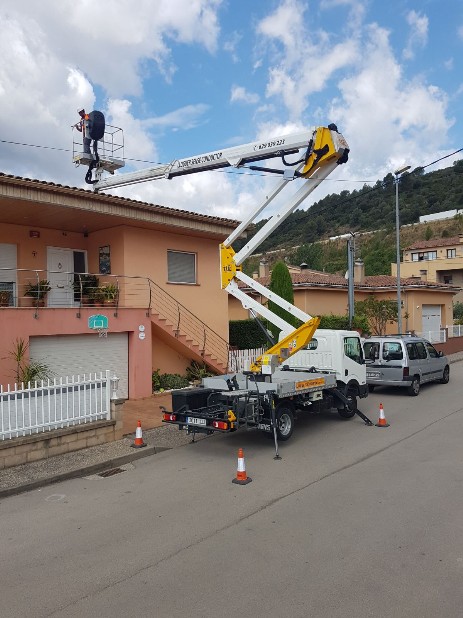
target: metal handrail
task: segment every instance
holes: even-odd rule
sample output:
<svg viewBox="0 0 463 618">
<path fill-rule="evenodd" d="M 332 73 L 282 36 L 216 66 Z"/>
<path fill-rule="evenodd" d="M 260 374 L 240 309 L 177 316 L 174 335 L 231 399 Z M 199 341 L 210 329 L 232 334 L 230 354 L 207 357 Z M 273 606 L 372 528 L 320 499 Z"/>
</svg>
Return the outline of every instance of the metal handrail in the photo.
<svg viewBox="0 0 463 618">
<path fill-rule="evenodd" d="M 118 290 L 114 312 L 115 317 L 120 307 L 134 308 L 140 306 L 145 307 L 147 316 L 156 313 L 163 319 L 172 323 L 172 327 L 177 336 L 182 335 L 191 339 L 194 344 L 198 346 L 202 357 L 207 363 L 206 355 L 215 358 L 227 369 L 228 363 L 229 343 L 191 311 L 160 286 L 148 277 L 133 275 L 86 273 L 65 272 L 36 269 L 16 269 L 0 268 L 0 272 L 9 271 L 15 273 L 16 289 L 26 286 L 28 282 L 38 283 L 42 278 L 47 280 L 50 274 L 68 275 L 72 281 L 70 285 L 75 293 L 74 302 L 61 307 L 72 307 L 77 310 L 76 317 L 80 318 L 84 297 L 83 276 L 103 277 L 107 280 L 115 280 Z M 38 295 L 33 305 L 35 309 L 34 317 L 38 319 L 40 307 Z M 123 302 L 131 293 L 138 298 L 129 304 Z M 24 294 L 16 292 L 15 306 L 19 298 L 24 298 Z M 21 273 L 19 283 L 16 273 Z M 79 289 L 76 291 L 76 283 Z"/>
</svg>

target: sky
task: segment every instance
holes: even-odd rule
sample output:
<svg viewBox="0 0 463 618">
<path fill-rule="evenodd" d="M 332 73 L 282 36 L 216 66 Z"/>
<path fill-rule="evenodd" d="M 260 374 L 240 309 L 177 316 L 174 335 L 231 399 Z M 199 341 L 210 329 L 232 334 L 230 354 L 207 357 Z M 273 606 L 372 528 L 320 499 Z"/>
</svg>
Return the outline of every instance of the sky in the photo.
<svg viewBox="0 0 463 618">
<path fill-rule="evenodd" d="M 78 121 L 78 109 L 103 111 L 107 123 L 123 130 L 126 165 L 121 173 L 225 148 L 289 134 L 335 123 L 350 145 L 350 161 L 334 171 L 301 207 L 305 209 L 325 195 L 359 188 L 404 165 L 424 166 L 463 147 L 463 0 L 215 0 L 18 0 L 2 0 L 0 7 L 0 172 L 84 188 L 85 167 L 75 167 L 72 161 L 73 124 Z M 276 176 L 234 169 L 193 174 L 172 180 L 158 180 L 106 192 L 178 209 L 241 220 L 278 181 Z M 428 168 L 446 167 L 463 156 L 460 152 Z"/>
</svg>

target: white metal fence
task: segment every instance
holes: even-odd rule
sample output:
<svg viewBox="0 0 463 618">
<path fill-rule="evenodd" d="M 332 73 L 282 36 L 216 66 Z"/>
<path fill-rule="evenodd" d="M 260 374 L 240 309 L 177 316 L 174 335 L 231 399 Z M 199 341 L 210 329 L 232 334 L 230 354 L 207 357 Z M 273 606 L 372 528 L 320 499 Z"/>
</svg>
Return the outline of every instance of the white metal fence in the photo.
<svg viewBox="0 0 463 618">
<path fill-rule="evenodd" d="M 447 334 L 446 330 L 443 329 L 435 331 L 426 331 L 418 332 L 415 334 L 426 339 L 432 343 L 445 343 L 447 340 Z"/>
<path fill-rule="evenodd" d="M 258 356 L 264 353 L 266 348 L 261 348 L 241 350 L 230 350 L 229 355 L 229 364 L 228 364 L 230 372 L 238 372 L 245 371 L 249 370 L 250 364 L 255 361 Z"/>
<path fill-rule="evenodd" d="M 447 327 L 448 331 L 448 336 L 451 337 L 459 337 L 463 336 L 463 325 L 452 325 Z"/>
<path fill-rule="evenodd" d="M 36 382 L 33 386 L 29 383 L 26 389 L 23 384 L 5 388 L 0 385 L 0 440 L 8 439 L 105 419 L 110 419 L 111 380 L 109 370 L 103 373 L 73 376 L 47 381 Z"/>
</svg>

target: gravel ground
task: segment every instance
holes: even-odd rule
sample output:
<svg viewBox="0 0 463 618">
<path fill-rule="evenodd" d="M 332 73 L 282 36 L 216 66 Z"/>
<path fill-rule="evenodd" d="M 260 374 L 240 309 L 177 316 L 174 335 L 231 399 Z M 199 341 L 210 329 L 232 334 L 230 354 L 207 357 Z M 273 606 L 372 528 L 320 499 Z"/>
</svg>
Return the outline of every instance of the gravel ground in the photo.
<svg viewBox="0 0 463 618">
<path fill-rule="evenodd" d="M 132 447 L 134 437 L 126 437 L 118 441 L 88 448 L 78 451 L 57 456 L 44 460 L 0 470 L 0 498 L 46 485 L 63 479 L 95 474 L 100 471 L 125 465 L 139 458 L 154 455 L 165 450 L 183 446 L 191 442 L 191 436 L 173 426 L 164 425 L 157 428 L 143 431 L 143 437 L 146 447 L 138 449 Z M 463 351 L 448 356 L 451 363 L 463 360 Z M 215 436 L 196 435 L 196 441 Z"/>
</svg>

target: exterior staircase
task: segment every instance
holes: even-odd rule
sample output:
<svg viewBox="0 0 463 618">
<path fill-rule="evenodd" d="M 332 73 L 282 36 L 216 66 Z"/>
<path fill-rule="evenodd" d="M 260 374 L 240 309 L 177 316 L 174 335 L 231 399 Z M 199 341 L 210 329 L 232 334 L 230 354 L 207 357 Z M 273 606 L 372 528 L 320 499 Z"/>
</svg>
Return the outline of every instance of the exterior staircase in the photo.
<svg viewBox="0 0 463 618">
<path fill-rule="evenodd" d="M 159 336 L 181 354 L 198 362 L 204 363 L 215 372 L 221 374 L 226 373 L 228 369 L 229 347 L 228 342 L 157 284 L 150 280 L 150 312 L 151 320 Z"/>
</svg>

